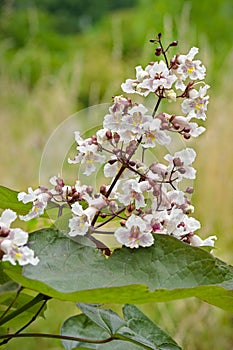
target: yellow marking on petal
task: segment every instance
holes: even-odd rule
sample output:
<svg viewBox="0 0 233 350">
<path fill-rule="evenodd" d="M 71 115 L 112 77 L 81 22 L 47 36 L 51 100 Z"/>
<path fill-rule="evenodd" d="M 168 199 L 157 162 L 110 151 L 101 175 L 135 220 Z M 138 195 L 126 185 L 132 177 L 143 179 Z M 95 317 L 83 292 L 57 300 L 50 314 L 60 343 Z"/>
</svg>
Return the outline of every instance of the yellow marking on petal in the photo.
<svg viewBox="0 0 233 350">
<path fill-rule="evenodd" d="M 191 67 L 187 69 L 188 73 L 192 73 L 195 69 L 194 67 Z"/>
<path fill-rule="evenodd" d="M 203 106 L 203 104 L 201 103 L 197 104 L 196 104 L 195 108 L 198 110 L 200 110 Z"/>
<path fill-rule="evenodd" d="M 20 259 L 22 256 L 22 254 L 18 252 L 19 253 L 15 253 L 15 258 Z"/>
</svg>

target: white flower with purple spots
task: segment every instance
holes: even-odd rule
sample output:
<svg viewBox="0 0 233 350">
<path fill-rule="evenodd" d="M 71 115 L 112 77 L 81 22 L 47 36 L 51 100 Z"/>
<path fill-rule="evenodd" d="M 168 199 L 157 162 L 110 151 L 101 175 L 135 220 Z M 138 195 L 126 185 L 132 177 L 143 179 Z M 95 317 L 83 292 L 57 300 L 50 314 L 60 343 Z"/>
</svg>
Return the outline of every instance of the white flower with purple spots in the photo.
<svg viewBox="0 0 233 350">
<path fill-rule="evenodd" d="M 118 242 L 128 247 L 133 248 L 139 248 L 139 246 L 145 247 L 149 247 L 150 246 L 154 243 L 154 239 L 152 234 L 151 233 L 147 231 L 147 223 L 141 218 L 133 214 L 130 217 L 126 222 L 126 223 L 125 227 L 118 228 L 115 232 L 114 235 Z"/>
</svg>

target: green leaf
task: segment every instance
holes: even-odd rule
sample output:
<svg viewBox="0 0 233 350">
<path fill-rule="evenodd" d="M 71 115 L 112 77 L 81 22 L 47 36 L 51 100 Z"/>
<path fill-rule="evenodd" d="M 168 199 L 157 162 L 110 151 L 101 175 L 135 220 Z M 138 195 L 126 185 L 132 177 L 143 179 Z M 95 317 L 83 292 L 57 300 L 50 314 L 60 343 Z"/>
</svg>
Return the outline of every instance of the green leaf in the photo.
<svg viewBox="0 0 233 350">
<path fill-rule="evenodd" d="M 18 201 L 18 198 L 17 197 L 19 192 L 15 191 L 3 186 L 0 186 L 0 208 L 3 209 L 10 209 L 14 211 L 19 215 L 26 215 L 30 210 L 32 206 L 32 204 L 31 203 L 23 204 L 22 202 Z"/>
<path fill-rule="evenodd" d="M 154 323 L 143 313 L 139 309 L 133 305 L 126 304 L 123 309 L 124 318 L 128 321 L 128 326 L 131 330 L 135 332 L 136 336 L 133 337 L 133 339 L 140 341 L 140 339 L 143 340 L 145 345 L 151 343 L 152 349 L 154 345 L 155 347 L 161 350 L 177 350 L 182 349 L 178 345 L 170 336 Z M 124 334 L 124 332 L 122 333 L 119 334 Z"/>
<path fill-rule="evenodd" d="M 164 235 L 156 235 L 154 245 L 148 248 L 130 249 L 125 247 L 114 251 L 111 257 L 107 259 L 99 250 L 74 242 L 55 229 L 44 229 L 31 234 L 29 239 L 30 245 L 40 259 L 40 263 L 36 266 L 27 265 L 23 270 L 23 276 L 19 270 L 7 263 L 4 271 L 14 280 L 22 285 L 58 299 L 91 303 L 135 303 L 160 302 L 191 297 L 197 297 L 209 303 L 220 307 L 226 310 L 233 311 L 233 268 L 200 248 L 192 247 L 172 237 Z"/>
<path fill-rule="evenodd" d="M 96 341 L 96 344 L 90 343 L 84 341 L 64 341 L 63 344 L 66 349 L 69 350 L 82 347 L 93 349 L 138 349 L 181 350 L 174 340 L 157 326 L 139 310 L 134 305 L 126 305 L 123 310 L 126 320 L 124 320 L 111 310 L 104 309 L 88 304 L 78 304 L 79 308 L 83 311 L 84 314 L 72 317 L 65 321 L 62 327 L 61 332 L 62 335 L 68 335 Z M 113 338 L 110 342 L 101 344 L 99 343 L 111 337 Z"/>
<path fill-rule="evenodd" d="M 4 272 L 3 269 L 3 265 L 1 261 L 0 263 L 0 303 L 1 305 L 13 294 L 18 291 L 19 287 L 18 283 L 15 283 L 17 282 L 11 280 Z"/>
<path fill-rule="evenodd" d="M 72 336 L 86 339 L 91 340 L 104 340 L 110 337 L 111 335 L 110 333 L 91 320 L 88 316 L 82 314 L 68 318 L 63 324 L 61 328 L 61 335 Z M 132 343 L 120 340 L 112 340 L 110 343 L 96 344 L 78 341 L 71 341 L 63 340 L 62 342 L 64 347 L 66 350 L 77 349 L 87 349 L 110 350 L 125 350 L 127 347 L 127 350 L 141 350 L 145 348 L 140 346 Z"/>
<path fill-rule="evenodd" d="M 115 334 L 120 328 L 125 326 L 127 325 L 125 321 L 120 318 L 116 313 L 111 310 L 101 309 L 89 304 L 79 303 L 78 302 L 78 306 L 81 311 L 94 322 L 99 326 L 106 330 L 109 334 Z"/>
<path fill-rule="evenodd" d="M 109 338 L 110 333 L 103 328 L 99 326 L 94 322 L 87 316 L 83 314 L 80 315 L 72 316 L 65 321 L 62 326 L 61 331 L 61 335 L 72 336 L 93 340 L 101 340 Z M 70 350 L 82 346 L 89 348 L 96 349 L 96 344 L 94 344 L 76 341 L 69 341 L 63 340 L 62 343 L 66 350 Z"/>
</svg>

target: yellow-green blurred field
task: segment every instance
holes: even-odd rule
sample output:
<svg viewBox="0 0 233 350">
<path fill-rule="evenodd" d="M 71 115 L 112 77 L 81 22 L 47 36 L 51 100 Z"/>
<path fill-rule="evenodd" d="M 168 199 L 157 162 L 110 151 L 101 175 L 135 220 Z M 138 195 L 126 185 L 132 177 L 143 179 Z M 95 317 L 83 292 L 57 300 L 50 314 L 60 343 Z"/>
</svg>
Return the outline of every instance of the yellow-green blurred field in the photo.
<svg viewBox="0 0 233 350">
<path fill-rule="evenodd" d="M 232 112 L 233 108 L 232 63 L 233 56 L 232 41 L 232 31 L 226 34 L 221 22 L 230 29 L 232 6 L 229 1 L 215 1 L 213 6 L 207 1 L 200 6 L 202 25 L 195 9 L 195 1 L 149 1 L 143 0 L 136 8 L 115 11 L 105 16 L 98 22 L 83 33 L 65 37 L 58 48 L 59 36 L 54 39 L 58 56 L 53 55 L 47 46 L 48 38 L 38 37 L 41 30 L 40 17 L 35 9 L 30 9 L 25 13 L 28 23 L 27 38 L 24 45 L 13 50 L 12 38 L 8 35 L 0 40 L 0 71 L 1 171 L 0 180 L 1 184 L 17 190 L 26 190 L 28 186 L 37 186 L 40 161 L 44 146 L 56 127 L 74 113 L 89 106 L 111 101 L 112 96 L 120 93 L 120 84 L 127 78 L 134 76 L 134 67 L 139 64 L 145 65 L 154 58 L 153 47 L 147 42 L 161 31 L 166 43 L 179 39 L 179 50 L 185 53 L 192 46 L 198 46 L 200 50 L 199 57 L 207 67 L 207 81 L 211 86 L 206 133 L 192 143 L 198 154 L 195 165 L 198 171 L 193 200 L 195 207 L 195 217 L 202 222 L 201 237 L 216 234 L 218 238 L 214 255 L 231 264 L 233 263 L 233 161 L 232 153 L 233 127 Z M 233 315 L 194 299 L 187 300 L 155 305 L 142 305 L 143 310 L 161 326 L 170 333 L 185 350 L 233 350 Z M 48 319 L 38 321 L 30 327 L 31 331 L 58 333 L 60 325 L 65 318 L 75 312 L 75 306 L 69 303 L 51 301 L 46 315 Z M 22 346 L 26 350 L 50 349 L 55 350 L 62 349 L 60 342 L 45 339 L 20 340 L 10 342 L 7 349 L 14 350 Z M 80 120 L 80 124 L 87 129 L 102 122 L 89 118 L 87 125 L 85 120 Z M 4 21 L 11 20 L 9 8 L 5 8 L 0 17 L 2 27 Z M 54 56 L 59 62 L 53 65 Z M 216 36 L 212 33 L 216 25 Z M 219 33 L 222 27 L 223 34 Z"/>
</svg>

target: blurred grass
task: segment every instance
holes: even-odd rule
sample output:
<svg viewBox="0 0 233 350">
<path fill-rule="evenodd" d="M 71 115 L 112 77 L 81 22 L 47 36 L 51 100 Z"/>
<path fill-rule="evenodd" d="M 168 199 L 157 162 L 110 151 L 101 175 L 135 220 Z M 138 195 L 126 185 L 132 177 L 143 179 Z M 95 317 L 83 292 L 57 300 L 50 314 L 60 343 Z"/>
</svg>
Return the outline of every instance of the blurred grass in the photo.
<svg viewBox="0 0 233 350">
<path fill-rule="evenodd" d="M 140 0 L 137 8 L 125 11 L 118 11 L 104 18 L 84 34 L 63 37 L 49 31 L 49 27 L 40 26 L 48 20 L 33 10 L 25 15 L 28 25 L 23 44 L 19 36 L 17 48 L 12 37 L 8 35 L 0 41 L 0 105 L 1 135 L 0 139 L 1 155 L 1 184 L 20 190 L 25 190 L 29 185 L 37 187 L 39 164 L 43 148 L 50 135 L 59 124 L 76 111 L 88 106 L 111 101 L 111 96 L 120 93 L 120 84 L 127 78 L 134 76 L 134 67 L 138 64 L 144 65 L 154 58 L 153 49 L 147 41 L 162 30 L 165 42 L 179 39 L 179 51 L 187 52 L 191 46 L 197 45 L 200 49 L 199 57 L 208 68 L 207 80 L 211 87 L 211 97 L 208 113 L 207 132 L 192 144 L 199 154 L 195 165 L 198 171 L 193 199 L 196 210 L 195 215 L 202 223 L 202 237 L 215 233 L 219 237 L 214 254 L 229 263 L 233 263 L 232 253 L 233 243 L 233 216 L 233 172 L 232 139 L 233 132 L 232 109 L 232 33 L 229 29 L 231 20 L 232 6 L 230 1 L 214 1 L 213 6 L 209 2 L 181 1 L 154 1 Z M 169 303 L 141 306 L 146 312 L 164 328 L 187 350 L 231 350 L 233 342 L 232 325 L 232 315 L 194 299 Z M 39 320 L 29 328 L 34 331 L 58 332 L 63 319 L 74 312 L 75 307 L 69 303 L 50 301 L 46 320 Z M 62 349 L 59 341 L 43 339 L 13 340 L 6 349 L 13 350 L 22 346 L 25 350 L 50 349 L 55 350 Z M 25 23 L 19 18 L 19 28 Z M 7 21 L 6 17 L 1 16 L 1 21 Z M 79 122 L 85 127 L 85 119 Z"/>
</svg>

